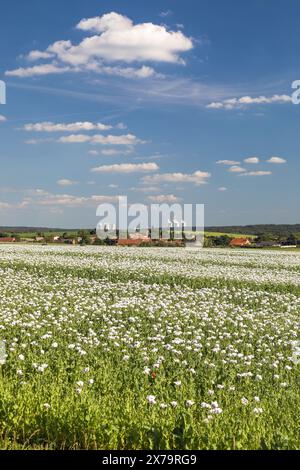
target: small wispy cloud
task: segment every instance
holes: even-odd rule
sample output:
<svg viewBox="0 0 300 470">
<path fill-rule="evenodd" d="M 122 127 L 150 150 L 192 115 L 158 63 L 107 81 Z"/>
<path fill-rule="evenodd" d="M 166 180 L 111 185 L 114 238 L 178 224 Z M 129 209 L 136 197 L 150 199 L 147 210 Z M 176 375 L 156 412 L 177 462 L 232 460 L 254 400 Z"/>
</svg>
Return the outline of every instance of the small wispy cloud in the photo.
<svg viewBox="0 0 300 470">
<path fill-rule="evenodd" d="M 9 71 L 5 72 L 5 75 L 10 77 L 25 78 L 52 75 L 71 73 L 90 72 L 111 76 L 121 77 L 131 79 L 143 79 L 152 77 L 161 78 L 165 77 L 161 74 L 157 73 L 153 68 L 145 65 L 139 68 L 130 67 L 108 66 L 102 66 L 98 64 L 83 65 L 74 67 L 68 66 L 59 66 L 53 63 L 48 64 L 42 64 L 29 67 L 22 67 Z"/>
<path fill-rule="evenodd" d="M 106 156 L 126 155 L 128 155 L 133 152 L 132 148 L 128 148 L 124 150 L 112 148 L 104 148 L 106 149 L 101 150 L 100 154 Z"/>
<path fill-rule="evenodd" d="M 272 172 L 270 171 L 265 171 L 262 170 L 258 171 L 254 171 L 246 172 L 239 175 L 241 176 L 267 176 L 272 174 Z"/>
<path fill-rule="evenodd" d="M 260 161 L 258 157 L 249 157 L 245 159 L 244 158 L 244 162 L 248 164 L 258 164 L 259 162 Z"/>
<path fill-rule="evenodd" d="M 231 166 L 228 170 L 229 172 L 234 173 L 243 173 L 247 171 L 247 170 L 237 165 L 235 165 Z"/>
<path fill-rule="evenodd" d="M 173 13 L 172 10 L 169 9 L 167 10 L 160 12 L 159 16 L 164 18 L 167 17 L 172 16 Z"/>
<path fill-rule="evenodd" d="M 65 67 L 59 66 L 52 64 L 43 64 L 37 65 L 31 67 L 23 68 L 21 67 L 17 69 L 5 72 L 6 76 L 22 78 L 26 78 L 36 76 L 43 76 L 53 74 L 61 74 L 66 73 L 71 71 L 71 67 Z"/>
<path fill-rule="evenodd" d="M 230 166 L 235 165 L 239 165 L 240 163 L 239 161 L 231 160 L 219 160 L 215 163 L 217 164 L 224 165 L 228 165 Z"/>
<path fill-rule="evenodd" d="M 113 126 L 100 123 L 94 123 L 86 121 L 85 122 L 63 123 L 43 122 L 35 123 L 31 123 L 24 125 L 23 130 L 30 132 L 44 132 L 48 133 L 61 132 L 77 132 L 98 130 L 103 131 L 111 130 Z"/>
<path fill-rule="evenodd" d="M 234 98 L 222 100 L 223 101 L 212 102 L 205 107 L 211 109 L 220 109 L 229 110 L 243 108 L 253 105 L 276 104 L 281 104 L 292 103 L 292 97 L 288 95 L 279 95 L 277 94 L 272 96 L 261 96 L 255 97 L 247 96 L 243 96 L 239 98 Z"/>
<path fill-rule="evenodd" d="M 78 182 L 73 180 L 67 179 L 61 179 L 57 181 L 57 184 L 60 186 L 64 186 L 62 187 L 77 185 L 78 183 Z"/>
<path fill-rule="evenodd" d="M 121 173 L 130 174 L 128 173 L 150 172 L 159 170 L 159 166 L 155 163 L 143 163 L 137 164 L 129 163 L 125 163 L 123 164 L 103 165 L 98 167 L 92 168 L 91 172 L 98 173 Z"/>
<path fill-rule="evenodd" d="M 272 156 L 271 158 L 267 160 L 268 163 L 275 164 L 282 164 L 287 163 L 287 160 L 283 158 L 276 156 Z"/>
<path fill-rule="evenodd" d="M 196 185 L 206 184 L 208 179 L 212 176 L 209 172 L 197 171 L 191 174 L 181 173 L 171 173 L 159 174 L 151 176 L 147 176 L 143 178 L 144 183 L 154 185 L 161 183 L 192 183 Z"/>
<path fill-rule="evenodd" d="M 41 190 L 32 190 L 27 192 L 28 193 L 20 204 L 17 205 L 20 207 L 25 208 L 29 206 L 38 206 L 59 207 L 63 206 L 68 207 L 83 207 L 94 206 L 98 204 L 108 202 L 113 203 L 119 201 L 119 196 L 95 195 L 89 196 L 85 196 L 65 194 L 53 194 L 53 193 Z"/>
<path fill-rule="evenodd" d="M 52 138 L 42 138 L 38 139 L 34 138 L 32 139 L 27 139 L 24 143 L 28 145 L 36 145 L 49 142 L 53 142 L 55 140 Z"/>
<path fill-rule="evenodd" d="M 86 143 L 88 142 L 94 144 L 123 146 L 134 146 L 138 144 L 144 144 L 145 142 L 139 139 L 134 135 L 130 134 L 124 135 L 107 135 L 105 136 L 100 134 L 96 135 L 78 134 L 72 134 L 70 135 L 61 137 L 57 142 L 64 143 L 77 144 L 82 143 Z"/>
<path fill-rule="evenodd" d="M 104 202 L 113 203 L 119 202 L 119 195 L 94 195 L 88 196 L 53 193 L 42 189 L 27 189 L 18 192 L 23 193 L 21 201 L 13 204 L 0 202 L 0 209 L 8 209 L 12 208 L 17 209 L 25 209 L 29 207 L 39 206 L 46 207 L 52 212 L 59 213 L 62 209 L 62 207 L 92 207 Z"/>
<path fill-rule="evenodd" d="M 0 201 L 0 210 L 5 210 L 11 208 L 11 205 L 9 203 L 3 202 Z"/>
<path fill-rule="evenodd" d="M 172 194 L 167 194 L 169 195 L 161 195 L 149 196 L 148 199 L 149 201 L 160 204 L 161 203 L 176 203 L 181 201 L 182 199 Z"/>
</svg>

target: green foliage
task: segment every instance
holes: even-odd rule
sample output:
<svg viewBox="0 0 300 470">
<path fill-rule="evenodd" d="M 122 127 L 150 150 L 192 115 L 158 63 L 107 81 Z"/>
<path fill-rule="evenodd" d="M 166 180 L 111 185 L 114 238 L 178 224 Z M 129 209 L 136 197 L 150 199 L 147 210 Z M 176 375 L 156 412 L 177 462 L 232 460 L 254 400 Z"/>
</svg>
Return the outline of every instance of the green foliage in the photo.
<svg viewBox="0 0 300 470">
<path fill-rule="evenodd" d="M 228 247 L 232 238 L 230 236 L 226 235 L 219 235 L 221 236 L 210 237 L 211 246 L 220 247 Z"/>
<path fill-rule="evenodd" d="M 91 243 L 91 239 L 89 231 L 83 230 L 79 230 L 78 233 L 78 237 L 82 239 L 80 243 L 83 245 L 89 244 Z"/>
</svg>

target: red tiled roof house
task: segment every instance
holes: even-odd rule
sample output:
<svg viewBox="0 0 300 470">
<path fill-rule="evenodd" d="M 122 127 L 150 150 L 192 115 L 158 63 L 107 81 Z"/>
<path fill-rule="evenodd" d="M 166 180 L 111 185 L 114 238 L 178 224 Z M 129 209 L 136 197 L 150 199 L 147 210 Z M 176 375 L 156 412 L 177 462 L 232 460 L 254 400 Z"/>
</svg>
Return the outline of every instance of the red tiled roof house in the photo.
<svg viewBox="0 0 300 470">
<path fill-rule="evenodd" d="M 251 244 L 250 240 L 246 238 L 234 238 L 230 241 L 229 246 L 232 247 L 241 247 L 250 246 Z"/>
<path fill-rule="evenodd" d="M 0 237 L 0 243 L 12 243 L 16 241 L 16 239 L 12 237 Z"/>
</svg>

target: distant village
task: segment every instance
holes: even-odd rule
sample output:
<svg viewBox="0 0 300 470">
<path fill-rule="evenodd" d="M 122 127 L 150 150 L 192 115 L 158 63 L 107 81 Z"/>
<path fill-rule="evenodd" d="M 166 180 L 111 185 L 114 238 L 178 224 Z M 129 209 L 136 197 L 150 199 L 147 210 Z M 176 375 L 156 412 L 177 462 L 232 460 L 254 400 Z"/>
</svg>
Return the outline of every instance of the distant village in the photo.
<svg viewBox="0 0 300 470">
<path fill-rule="evenodd" d="M 32 243 L 45 245 L 50 244 L 81 245 L 95 245 L 118 246 L 184 246 L 190 241 L 176 238 L 174 231 L 170 233 L 170 236 L 163 235 L 161 229 L 157 238 L 151 238 L 151 229 L 147 235 L 137 232 L 131 234 L 127 234 L 126 238 L 120 237 L 117 230 L 117 235 L 113 237 L 108 237 L 105 239 L 99 239 L 95 231 L 80 231 L 77 233 L 66 233 L 58 235 L 56 234 L 47 235 L 40 233 L 33 237 L 23 236 L 17 234 L 9 236 L 0 236 L 0 243 Z M 193 237 L 190 243 L 196 242 L 196 237 Z"/>
<path fill-rule="evenodd" d="M 37 232 L 36 234 L 30 233 L 0 233 L 0 244 L 11 243 L 34 244 L 48 245 L 49 244 L 74 245 L 95 245 L 118 246 L 138 246 L 142 247 L 159 246 L 175 247 L 196 246 L 200 246 L 196 236 L 185 237 L 184 231 L 180 237 L 176 236 L 175 230 L 171 228 L 168 235 L 160 229 L 157 238 L 151 237 L 151 229 L 149 229 L 147 234 L 136 231 L 135 233 L 127 234 L 126 238 L 118 236 L 118 230 L 116 236 L 103 239 L 98 238 L 95 230 L 83 230 L 60 233 L 49 233 Z M 295 248 L 300 247 L 300 238 L 292 234 L 282 240 L 273 240 L 268 236 L 234 236 L 230 234 L 217 234 L 205 233 L 203 245 L 211 248 L 215 247 L 248 248 Z"/>
</svg>

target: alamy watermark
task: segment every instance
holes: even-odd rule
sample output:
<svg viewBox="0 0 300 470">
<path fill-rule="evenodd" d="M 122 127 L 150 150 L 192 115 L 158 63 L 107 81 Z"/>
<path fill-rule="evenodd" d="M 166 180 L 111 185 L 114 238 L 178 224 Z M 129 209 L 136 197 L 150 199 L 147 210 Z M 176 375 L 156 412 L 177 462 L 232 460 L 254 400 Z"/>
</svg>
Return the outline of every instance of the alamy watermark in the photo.
<svg viewBox="0 0 300 470">
<path fill-rule="evenodd" d="M 292 89 L 296 90 L 292 93 L 292 103 L 297 105 L 300 104 L 300 80 L 295 80 L 292 84 Z"/>
<path fill-rule="evenodd" d="M 4 81 L 0 80 L 0 103 L 1 105 L 5 105 L 6 103 L 6 85 Z"/>
<path fill-rule="evenodd" d="M 176 241 L 183 240 L 189 244 L 194 242 L 199 246 L 203 246 L 204 234 L 204 204 L 181 204 L 177 203 L 171 204 L 153 204 L 147 205 L 138 203 L 128 204 L 128 200 L 127 196 L 119 197 L 118 204 L 103 203 L 98 206 L 96 214 L 99 219 L 96 230 L 97 237 L 101 240 L 119 240 L 138 239 L 142 241 L 165 240 L 171 240 Z"/>
</svg>

